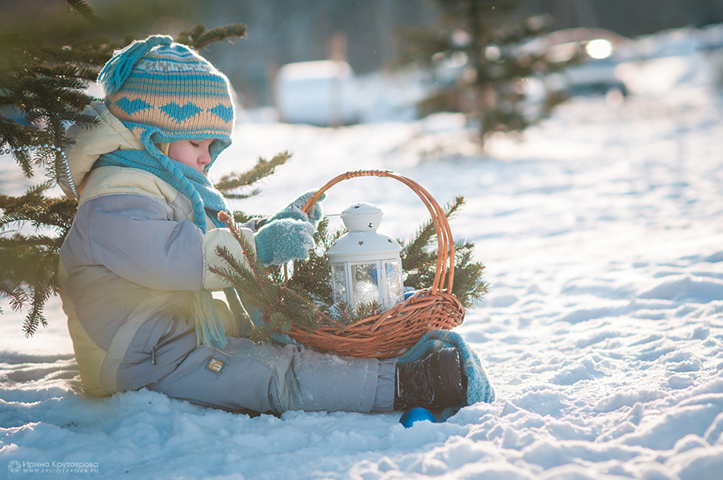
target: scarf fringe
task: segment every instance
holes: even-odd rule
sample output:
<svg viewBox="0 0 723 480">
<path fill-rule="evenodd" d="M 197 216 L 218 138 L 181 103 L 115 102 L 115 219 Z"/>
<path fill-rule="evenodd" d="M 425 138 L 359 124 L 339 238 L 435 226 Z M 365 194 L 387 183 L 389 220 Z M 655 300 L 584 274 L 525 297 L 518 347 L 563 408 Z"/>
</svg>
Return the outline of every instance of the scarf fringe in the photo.
<svg viewBox="0 0 723 480">
<path fill-rule="evenodd" d="M 194 301 L 192 307 L 192 313 L 196 326 L 197 346 L 209 346 L 220 349 L 224 347 L 226 342 L 224 329 L 215 306 L 213 297 L 210 291 L 203 289 L 194 293 Z"/>
</svg>

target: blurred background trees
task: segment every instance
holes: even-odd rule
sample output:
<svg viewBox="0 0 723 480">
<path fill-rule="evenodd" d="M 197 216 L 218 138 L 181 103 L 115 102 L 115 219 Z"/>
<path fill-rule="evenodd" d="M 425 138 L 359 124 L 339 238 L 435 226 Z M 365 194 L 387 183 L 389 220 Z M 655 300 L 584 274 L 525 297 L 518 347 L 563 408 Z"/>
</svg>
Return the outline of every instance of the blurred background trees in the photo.
<svg viewBox="0 0 723 480">
<path fill-rule="evenodd" d="M 436 87 L 419 104 L 420 116 L 441 111 L 465 112 L 475 124 L 481 142 L 492 132 L 519 132 L 548 115 L 564 98 L 562 92 L 545 88 L 542 82 L 536 85 L 537 92 L 532 91 L 531 77 L 545 76 L 568 67 L 581 59 L 581 51 L 574 49 L 564 56 L 554 55 L 554 50 L 541 39 L 553 25 L 553 18 L 547 14 L 528 15 L 520 8 L 525 0 L 438 0 L 441 11 L 439 26 L 433 29 L 418 29 L 408 33 L 402 45 L 402 63 L 421 63 L 436 74 Z"/>
<path fill-rule="evenodd" d="M 247 25 L 249 36 L 234 46 L 221 42 L 207 47 L 203 53 L 228 75 L 247 109 L 273 105 L 273 83 L 276 72 L 285 63 L 327 59 L 331 57 L 332 39 L 336 34 L 346 36 L 346 59 L 359 76 L 390 66 L 399 56 L 399 34 L 410 28 L 436 28 L 443 9 L 436 0 L 287 0 L 241 1 L 211 0 L 89 0 L 88 4 L 107 22 L 102 34 L 119 41 L 128 33 L 139 37 L 154 33 L 166 33 L 173 36 L 201 22 L 211 27 L 241 22 Z M 553 30 L 576 27 L 604 28 L 628 37 L 652 33 L 662 29 L 691 25 L 697 27 L 723 21 L 723 3 L 718 0 L 635 0 L 526 0 L 520 2 L 518 15 L 549 14 L 554 22 L 548 28 Z M 63 15 L 65 3 L 58 0 L 0 0 L 0 30 L 14 29 L 45 39 L 53 36 L 82 37 L 89 34 L 78 22 Z"/>
<path fill-rule="evenodd" d="M 243 99 L 245 108 L 254 108 L 273 104 L 273 78 L 279 67 L 287 63 L 330 58 L 332 39 L 336 33 L 347 37 L 346 59 L 357 74 L 362 75 L 387 67 L 396 60 L 399 53 L 399 34 L 409 28 L 436 28 L 443 10 L 437 0 L 269 0 L 259 1 L 195 0 L 88 0 L 88 4 L 107 22 L 102 34 L 119 41 L 128 33 L 140 37 L 159 32 L 175 36 L 199 23 L 212 27 L 240 22 L 248 27 L 248 37 L 234 46 L 223 42 L 209 46 L 202 52 L 227 74 Z M 548 14 L 554 22 L 548 28 L 553 30 L 577 27 L 594 27 L 607 29 L 627 37 L 649 34 L 664 29 L 690 25 L 696 27 L 723 22 L 723 3 L 719 0 L 551 0 L 526 0 L 520 2 L 518 14 L 522 16 Z M 0 31 L 12 27 L 42 39 L 62 34 L 67 36 L 88 34 L 77 22 L 62 14 L 67 8 L 62 0 L 0 0 Z"/>
</svg>

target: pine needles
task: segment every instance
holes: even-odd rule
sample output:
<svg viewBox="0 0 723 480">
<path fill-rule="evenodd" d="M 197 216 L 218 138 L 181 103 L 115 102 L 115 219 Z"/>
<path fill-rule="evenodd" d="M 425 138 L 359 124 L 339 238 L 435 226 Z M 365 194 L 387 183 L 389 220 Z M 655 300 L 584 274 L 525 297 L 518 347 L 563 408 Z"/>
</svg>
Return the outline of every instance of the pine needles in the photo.
<svg viewBox="0 0 723 480">
<path fill-rule="evenodd" d="M 175 39 L 176 42 L 185 44 L 190 46 L 197 50 L 199 50 L 210 44 L 229 39 L 240 38 L 244 38 L 246 34 L 246 26 L 237 24 L 214 28 L 210 30 L 206 31 L 205 25 L 199 24 L 190 30 L 181 32 Z"/>
<path fill-rule="evenodd" d="M 245 199 L 257 195 L 261 190 L 255 189 L 247 193 L 233 193 L 233 191 L 249 186 L 273 174 L 278 166 L 283 165 L 292 155 L 287 152 L 283 152 L 273 157 L 270 161 L 260 158 L 257 163 L 251 170 L 241 173 L 233 173 L 223 176 L 215 186 L 226 198 L 233 199 Z"/>
<path fill-rule="evenodd" d="M 249 191 L 243 190 L 251 187 L 260 181 L 275 173 L 276 168 L 287 162 L 290 158 L 291 154 L 287 152 L 282 152 L 273 157 L 270 161 L 260 157 L 256 165 L 249 171 L 238 173 L 234 172 L 224 176 L 215 184 L 215 188 L 221 192 L 226 199 L 246 199 L 259 194 L 260 188 L 253 188 Z M 259 216 L 240 211 L 235 211 L 233 219 L 235 223 L 246 223 Z"/>
<path fill-rule="evenodd" d="M 400 255 L 402 262 L 402 267 L 405 274 L 404 285 L 416 290 L 425 288 L 432 284 L 435 274 L 438 255 L 436 250 L 430 247 L 437 240 L 434 225 L 431 220 L 422 225 L 409 242 L 399 241 L 402 248 Z M 464 240 L 456 240 L 455 245 L 455 265 L 453 287 L 453 293 L 465 308 L 469 308 L 488 292 L 488 284 L 482 280 L 484 265 L 480 262 L 473 261 L 474 244 Z M 464 197 L 458 196 L 444 207 L 444 214 L 449 220 L 465 203 Z"/>
<path fill-rule="evenodd" d="M 240 260 L 235 258 L 226 248 L 220 247 L 216 253 L 228 264 L 228 268 L 223 269 L 211 268 L 212 272 L 233 283 L 240 291 L 247 307 L 259 309 L 263 315 L 263 325 L 257 325 L 251 336 L 255 339 L 264 339 L 277 332 L 286 333 L 294 326 L 310 330 L 317 328 L 320 321 L 335 324 L 333 320 L 318 309 L 309 297 L 301 295 L 290 288 L 285 284 L 278 268 L 269 268 L 260 263 L 252 248 L 238 231 L 228 214 L 221 212 L 218 218 L 227 225 L 242 248 L 244 257 Z"/>
</svg>

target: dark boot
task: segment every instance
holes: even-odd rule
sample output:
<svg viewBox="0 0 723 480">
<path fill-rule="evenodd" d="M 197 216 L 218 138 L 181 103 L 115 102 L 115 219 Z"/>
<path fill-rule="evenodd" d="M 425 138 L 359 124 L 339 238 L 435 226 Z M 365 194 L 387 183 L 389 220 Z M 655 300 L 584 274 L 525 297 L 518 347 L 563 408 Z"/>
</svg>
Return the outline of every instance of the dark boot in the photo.
<svg viewBox="0 0 723 480">
<path fill-rule="evenodd" d="M 462 371 L 458 351 L 454 348 L 447 348 L 432 353 L 425 358 L 409 363 L 397 365 L 396 373 L 395 410 L 405 410 L 415 407 L 421 407 L 438 412 L 449 407 L 463 407 L 466 403 L 466 379 Z"/>
</svg>

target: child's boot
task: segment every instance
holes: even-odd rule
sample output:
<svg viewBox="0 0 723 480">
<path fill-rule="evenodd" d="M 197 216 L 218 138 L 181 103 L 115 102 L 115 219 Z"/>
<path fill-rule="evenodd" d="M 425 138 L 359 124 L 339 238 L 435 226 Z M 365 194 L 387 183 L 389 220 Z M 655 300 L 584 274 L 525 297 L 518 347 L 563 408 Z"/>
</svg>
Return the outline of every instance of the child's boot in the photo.
<svg viewBox="0 0 723 480">
<path fill-rule="evenodd" d="M 458 352 L 455 348 L 447 348 L 432 353 L 423 359 L 404 364 L 397 364 L 396 375 L 395 410 L 404 410 L 416 407 L 421 407 L 437 411 L 450 407 L 458 408 L 466 405 L 466 379 L 461 369 L 461 364 Z"/>
</svg>

